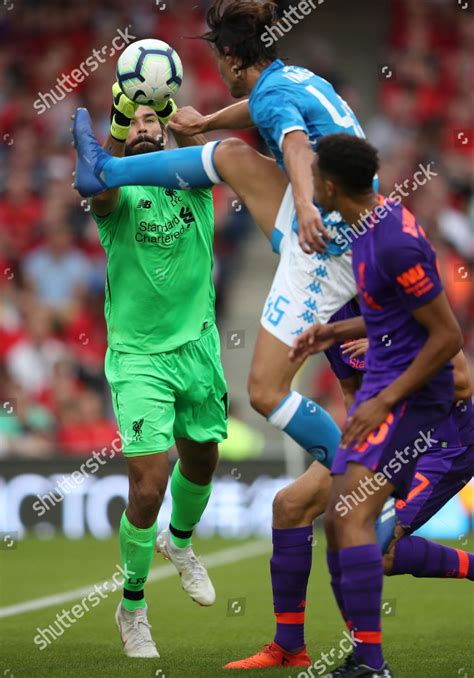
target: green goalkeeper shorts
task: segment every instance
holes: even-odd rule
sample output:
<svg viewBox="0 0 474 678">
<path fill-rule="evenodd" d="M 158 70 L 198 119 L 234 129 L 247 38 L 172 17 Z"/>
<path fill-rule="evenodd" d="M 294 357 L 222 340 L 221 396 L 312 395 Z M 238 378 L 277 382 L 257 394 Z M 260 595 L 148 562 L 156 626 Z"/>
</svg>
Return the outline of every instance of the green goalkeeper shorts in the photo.
<svg viewBox="0 0 474 678">
<path fill-rule="evenodd" d="M 144 355 L 121 352 L 108 348 L 105 361 L 105 373 L 111 389 L 114 409 L 122 441 L 122 448 L 125 456 L 138 456 L 167 451 L 174 443 L 176 438 L 184 438 L 197 442 L 220 442 L 227 437 L 228 393 L 220 357 L 220 341 L 217 327 L 213 325 L 202 333 L 200 338 L 168 352 Z"/>
</svg>

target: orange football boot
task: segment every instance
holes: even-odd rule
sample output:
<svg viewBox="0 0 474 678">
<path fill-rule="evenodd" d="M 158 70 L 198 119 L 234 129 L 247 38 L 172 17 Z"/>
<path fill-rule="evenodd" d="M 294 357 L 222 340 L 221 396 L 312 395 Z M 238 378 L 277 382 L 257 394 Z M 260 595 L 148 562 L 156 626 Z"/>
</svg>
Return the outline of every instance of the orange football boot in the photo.
<svg viewBox="0 0 474 678">
<path fill-rule="evenodd" d="M 222 668 L 227 669 L 248 669 L 267 668 L 287 666 L 298 667 L 308 667 L 312 664 L 305 647 L 297 653 L 290 653 L 274 642 L 265 645 L 263 650 L 254 655 L 244 659 L 228 663 Z"/>
</svg>

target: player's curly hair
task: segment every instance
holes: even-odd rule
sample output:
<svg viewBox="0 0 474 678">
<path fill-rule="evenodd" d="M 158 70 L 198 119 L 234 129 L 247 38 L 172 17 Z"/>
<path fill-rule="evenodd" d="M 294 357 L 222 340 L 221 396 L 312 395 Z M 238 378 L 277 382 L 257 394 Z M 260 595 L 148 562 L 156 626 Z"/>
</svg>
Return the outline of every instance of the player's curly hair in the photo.
<svg viewBox="0 0 474 678">
<path fill-rule="evenodd" d="M 276 42 L 267 47 L 262 36 L 277 19 L 277 4 L 273 1 L 260 2 L 256 0 L 214 0 L 207 13 L 207 22 L 209 29 L 201 38 L 212 44 L 221 55 L 228 55 L 240 58 L 242 69 L 267 63 L 277 58 Z"/>
<path fill-rule="evenodd" d="M 377 149 L 364 139 L 347 134 L 346 133 L 328 135 L 319 139 L 316 149 L 318 157 L 317 162 L 321 173 L 337 180 L 349 195 L 354 195 L 367 193 L 373 190 L 373 180 L 379 168 L 379 159 Z"/>
</svg>

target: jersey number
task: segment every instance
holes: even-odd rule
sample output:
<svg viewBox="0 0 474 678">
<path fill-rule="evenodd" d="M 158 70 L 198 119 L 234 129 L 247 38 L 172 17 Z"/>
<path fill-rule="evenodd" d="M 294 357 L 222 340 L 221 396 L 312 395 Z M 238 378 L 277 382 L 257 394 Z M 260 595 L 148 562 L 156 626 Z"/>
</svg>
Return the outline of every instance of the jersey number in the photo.
<svg viewBox="0 0 474 678">
<path fill-rule="evenodd" d="M 337 94 L 338 99 L 346 113 L 344 116 L 339 113 L 335 107 L 322 92 L 321 92 L 312 85 L 308 85 L 305 89 L 311 94 L 317 98 L 327 111 L 335 124 L 345 129 L 353 128 L 355 135 L 361 138 L 365 138 L 365 135 L 362 129 L 356 120 L 354 115 L 347 103 Z"/>
<path fill-rule="evenodd" d="M 272 325 L 276 326 L 279 324 L 285 313 L 285 310 L 280 306 L 283 304 L 287 305 L 291 302 L 280 294 L 273 305 L 273 309 L 271 303 L 266 314 L 266 318 Z"/>
</svg>

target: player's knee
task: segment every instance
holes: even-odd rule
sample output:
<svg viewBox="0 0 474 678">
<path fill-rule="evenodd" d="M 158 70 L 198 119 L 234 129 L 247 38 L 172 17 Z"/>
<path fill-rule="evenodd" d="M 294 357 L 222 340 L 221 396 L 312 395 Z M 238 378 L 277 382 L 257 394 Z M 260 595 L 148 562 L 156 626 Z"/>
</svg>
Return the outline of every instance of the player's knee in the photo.
<svg viewBox="0 0 474 678">
<path fill-rule="evenodd" d="M 226 173 L 226 170 L 231 170 L 237 167 L 241 168 L 241 167 L 246 155 L 251 151 L 250 147 L 241 140 L 233 137 L 221 141 L 217 147 L 214 154 L 214 161 L 216 168 L 221 175 Z"/>
<path fill-rule="evenodd" d="M 165 488 L 151 482 L 147 478 L 141 482 L 130 484 L 129 501 L 135 512 L 144 520 L 155 520 L 164 498 Z"/>
<path fill-rule="evenodd" d="M 271 413 L 272 409 L 268 394 L 260 384 L 250 381 L 249 384 L 248 390 L 251 407 L 260 414 L 264 416 L 268 416 Z"/>
<path fill-rule="evenodd" d="M 238 138 L 234 137 L 229 137 L 231 138 L 224 139 L 218 146 L 215 152 L 215 158 L 224 157 L 229 158 L 234 164 L 240 155 L 241 156 L 247 153 L 252 149 L 245 142 Z"/>
<path fill-rule="evenodd" d="M 266 417 L 268 417 L 278 405 L 286 394 L 272 388 L 270 384 L 264 384 L 262 379 L 254 376 L 250 375 L 248 383 L 248 391 L 251 407 L 260 414 Z"/>
<path fill-rule="evenodd" d="M 288 528 L 300 526 L 305 516 L 305 507 L 290 490 L 289 488 L 282 488 L 276 495 L 273 501 L 273 525 L 278 528 Z"/>
<path fill-rule="evenodd" d="M 202 457 L 196 456 L 192 459 L 187 459 L 184 462 L 181 456 L 181 470 L 185 478 L 196 484 L 203 485 L 210 483 L 212 481 L 213 475 L 218 463 L 218 459 L 217 444 L 214 454 L 204 454 Z"/>
<path fill-rule="evenodd" d="M 300 527 L 312 524 L 315 519 L 325 511 L 325 502 L 324 498 L 318 496 L 317 492 L 310 499 L 301 496 L 293 485 L 284 488 L 278 492 L 273 501 L 273 523 L 274 527 L 283 529 L 295 527 Z"/>
</svg>

